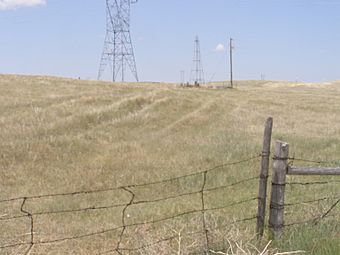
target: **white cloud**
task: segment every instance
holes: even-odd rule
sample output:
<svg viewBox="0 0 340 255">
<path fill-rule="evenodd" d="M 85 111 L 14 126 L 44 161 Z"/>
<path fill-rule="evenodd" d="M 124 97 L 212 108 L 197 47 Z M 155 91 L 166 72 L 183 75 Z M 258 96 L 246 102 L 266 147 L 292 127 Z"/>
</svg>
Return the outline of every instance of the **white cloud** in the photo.
<svg viewBox="0 0 340 255">
<path fill-rule="evenodd" d="M 9 10 L 16 9 L 22 7 L 28 7 L 40 5 L 44 5 L 46 4 L 46 0 L 0 0 L 0 10 Z"/>
<path fill-rule="evenodd" d="M 214 51 L 219 52 L 224 52 L 225 50 L 225 46 L 223 44 L 219 43 L 215 48 Z"/>
</svg>

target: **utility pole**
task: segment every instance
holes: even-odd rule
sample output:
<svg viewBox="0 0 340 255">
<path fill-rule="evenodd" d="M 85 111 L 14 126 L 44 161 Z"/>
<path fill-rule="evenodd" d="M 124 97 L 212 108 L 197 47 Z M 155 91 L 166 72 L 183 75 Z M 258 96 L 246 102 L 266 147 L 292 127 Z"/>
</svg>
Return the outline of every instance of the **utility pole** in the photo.
<svg viewBox="0 0 340 255">
<path fill-rule="evenodd" d="M 128 66 L 135 80 L 138 81 L 137 69 L 134 54 L 130 32 L 130 7 L 132 3 L 136 3 L 138 0 L 106 0 L 106 35 L 104 44 L 104 48 L 102 53 L 98 75 L 98 80 L 101 79 L 105 70 L 108 65 L 111 67 L 112 77 L 113 82 L 117 81 L 120 75 L 122 81 L 125 82 L 126 69 Z"/>
<path fill-rule="evenodd" d="M 182 70 L 180 72 L 180 84 L 183 86 L 185 82 L 185 72 L 186 71 Z"/>
<path fill-rule="evenodd" d="M 230 87 L 233 88 L 233 48 L 234 50 L 233 44 L 233 40 L 234 39 L 230 38 Z"/>
</svg>

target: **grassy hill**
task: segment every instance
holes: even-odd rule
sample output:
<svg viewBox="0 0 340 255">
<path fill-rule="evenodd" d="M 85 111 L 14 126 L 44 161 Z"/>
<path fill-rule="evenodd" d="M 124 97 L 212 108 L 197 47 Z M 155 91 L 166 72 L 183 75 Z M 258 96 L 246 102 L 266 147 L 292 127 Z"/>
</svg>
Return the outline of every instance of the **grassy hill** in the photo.
<svg viewBox="0 0 340 255">
<path fill-rule="evenodd" d="M 185 233 L 199 231 L 201 227 L 201 213 L 152 224 L 137 225 L 124 229 L 123 236 L 121 229 L 77 239 L 71 237 L 113 229 L 122 225 L 122 211 L 127 217 L 125 225 L 146 222 L 196 209 L 201 206 L 201 194 L 197 194 L 202 187 L 202 176 L 198 174 L 169 182 L 131 188 L 135 201 L 154 201 L 148 204 L 133 204 L 129 207 L 123 206 L 131 202 L 131 194 L 117 187 L 154 182 L 201 172 L 222 164 L 256 157 L 261 151 L 264 120 L 271 115 L 274 119 L 273 138 L 289 142 L 291 154 L 299 158 L 327 161 L 332 161 L 331 165 L 340 165 L 340 82 L 312 84 L 266 81 L 251 81 L 237 82 L 236 89 L 186 88 L 164 83 L 156 84 L 139 83 L 119 84 L 46 77 L 0 75 L 0 200 L 16 199 L 0 203 L 0 247 L 19 242 L 25 245 L 0 249 L 0 254 L 24 254 L 30 247 L 31 235 L 33 231 L 35 244 L 30 250 L 32 254 L 113 254 L 118 242 L 124 247 L 139 247 L 158 240 L 163 236 L 178 234 L 178 238 L 139 250 L 125 252 L 124 254 L 176 254 L 180 244 L 183 254 L 201 251 L 206 236 L 201 233 L 185 238 Z M 271 245 L 271 252 L 280 251 L 304 250 L 314 254 L 335 254 L 340 251 L 339 204 L 328 219 L 324 219 L 318 226 L 300 225 L 287 229 L 285 239 Z M 233 245 L 235 254 L 242 254 L 242 248 L 248 253 L 256 253 L 256 249 L 263 249 L 266 242 L 257 242 L 254 238 L 255 220 L 229 226 L 209 233 L 211 249 L 222 249 Z M 212 189 L 258 175 L 259 169 L 259 158 L 239 164 L 219 168 L 206 175 L 203 186 Z M 205 207 L 210 208 L 236 203 L 257 196 L 257 179 L 242 185 L 208 192 Z M 339 198 L 339 183 L 334 182 L 326 185 L 304 185 L 287 187 L 287 202 L 292 203 L 332 196 Z M 207 213 L 206 223 L 212 230 L 227 222 L 256 215 L 256 200 Z M 320 202 L 292 207 L 287 210 L 286 221 L 293 222 L 315 216 L 325 211 L 336 200 L 329 199 Z M 289 181 L 339 181 L 338 177 L 289 177 Z M 53 211 L 66 211 L 101 207 L 101 209 L 72 212 L 44 214 Z M 34 230 L 30 230 L 30 219 L 22 217 L 28 212 L 33 212 Z M 104 190 L 101 192 L 76 194 L 77 191 Z M 43 195 L 74 193 L 75 194 L 52 197 Z M 170 197 L 182 192 L 187 194 L 175 199 Z M 13 216 L 19 217 L 12 220 L 5 220 Z M 36 197 L 26 201 L 24 197 Z M 295 162 L 296 166 L 307 163 Z"/>
</svg>

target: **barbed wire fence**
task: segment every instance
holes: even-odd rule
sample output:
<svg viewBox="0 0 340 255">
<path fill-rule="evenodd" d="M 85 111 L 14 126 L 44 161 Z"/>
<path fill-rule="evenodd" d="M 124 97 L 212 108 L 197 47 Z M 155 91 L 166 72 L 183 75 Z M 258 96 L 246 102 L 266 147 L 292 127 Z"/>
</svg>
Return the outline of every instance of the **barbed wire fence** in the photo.
<svg viewBox="0 0 340 255">
<path fill-rule="evenodd" d="M 340 160 L 316 160 L 293 157 L 289 157 L 289 144 L 280 141 L 276 141 L 275 146 L 275 154 L 273 158 L 273 172 L 272 191 L 270 205 L 270 209 L 269 228 L 274 238 L 281 237 L 284 228 L 306 224 L 313 226 L 319 224 L 321 220 L 332 217 L 337 217 L 340 213 L 338 211 L 340 203 L 340 191 L 339 187 L 340 179 L 336 179 L 340 174 L 340 168 L 333 166 L 339 164 Z M 286 202 L 285 193 L 287 193 L 286 188 L 290 188 L 288 195 L 296 189 L 301 193 L 292 197 L 301 198 L 298 201 Z M 300 167 L 294 166 L 295 161 L 311 164 L 316 164 L 316 167 Z M 300 181 L 307 176 L 318 176 L 318 180 Z M 299 181 L 292 181 L 287 181 L 288 176 L 300 176 Z M 333 178 L 327 178 L 327 180 L 319 180 L 320 176 L 333 176 Z M 305 206 L 313 207 L 314 210 L 309 210 L 302 213 Z M 329 192 L 333 189 L 323 187 L 333 185 L 335 192 Z M 318 192 L 316 191 L 328 191 L 327 195 Z M 288 222 L 283 219 L 288 217 Z M 334 165 L 331 167 L 325 167 L 328 165 Z M 299 219 L 292 221 L 294 217 Z M 306 215 L 307 212 L 311 216 Z"/>
<path fill-rule="evenodd" d="M 289 203 L 285 203 L 283 206 L 287 208 L 295 206 L 303 206 L 312 205 L 316 203 L 324 202 L 328 202 L 328 207 L 324 211 L 319 213 L 311 218 L 298 221 L 290 222 L 284 224 L 284 227 L 288 227 L 306 224 L 311 224 L 316 225 L 322 220 L 329 217 L 336 217 L 339 213 L 334 212 L 340 203 L 340 187 L 337 193 L 327 196 L 317 197 L 313 199 L 303 200 L 297 202 Z M 286 186 L 288 187 L 301 186 L 299 187 L 314 186 L 323 186 L 340 183 L 340 179 L 338 180 L 316 181 L 308 181 L 304 182 L 302 181 L 296 182 L 298 181 L 292 181 L 286 182 Z M 288 159 L 291 161 L 288 163 L 291 167 L 295 161 L 300 162 L 309 163 L 326 166 L 333 165 L 339 165 L 340 160 L 316 160 L 306 159 L 293 157 Z"/>
<path fill-rule="evenodd" d="M 263 236 L 263 228 L 279 228 L 297 226 L 303 224 L 318 224 L 321 220 L 340 215 L 336 211 L 340 202 L 340 190 L 336 189 L 335 193 L 318 197 L 306 198 L 288 203 L 276 198 L 277 194 L 284 194 L 285 187 L 320 187 L 340 183 L 337 179 L 309 181 L 293 181 L 287 182 L 285 177 L 289 172 L 293 164 L 297 161 L 322 165 L 339 165 L 340 160 L 327 161 L 306 159 L 288 156 L 288 144 L 286 154 L 275 153 L 273 160 L 273 176 L 268 173 L 269 167 L 272 119 L 268 118 L 266 125 L 262 154 L 256 154 L 244 159 L 215 166 L 211 168 L 185 175 L 178 176 L 157 181 L 93 190 L 85 190 L 66 193 L 61 193 L 12 198 L 0 200 L 0 204 L 17 202 L 19 214 L 9 215 L 0 215 L 0 223 L 13 221 L 19 219 L 27 219 L 29 231 L 25 240 L 12 240 L 4 244 L 0 243 L 0 250 L 18 247 L 27 246 L 23 254 L 28 255 L 35 246 L 57 244 L 66 241 L 78 240 L 89 237 L 93 237 L 109 233 L 118 233 L 114 247 L 96 254 L 108 254 L 112 253 L 123 254 L 145 250 L 163 243 L 170 242 L 178 239 L 178 233 L 162 236 L 158 236 L 147 242 L 143 242 L 134 247 L 124 245 L 124 239 L 127 235 L 128 228 L 140 227 L 150 224 L 164 223 L 170 220 L 182 219 L 188 216 L 197 215 L 199 219 L 198 230 L 183 232 L 181 238 L 188 237 L 203 236 L 203 241 L 199 250 L 189 254 L 209 254 L 214 246 L 214 241 L 211 233 L 220 229 L 225 229 L 233 225 L 257 220 L 257 226 L 256 230 L 259 236 Z M 117 208 L 119 215 L 118 219 L 120 223 L 94 231 L 77 235 L 71 234 L 56 238 L 40 239 L 37 230 L 38 216 L 70 214 L 82 212 L 93 212 Z M 97 194 L 103 192 L 115 192 L 125 194 L 126 202 L 116 202 L 109 205 L 85 206 L 74 209 L 43 210 L 37 211 L 31 210 L 27 207 L 28 202 L 43 199 L 53 199 L 83 195 Z M 128 212 L 133 206 L 151 205 L 162 202 L 167 203 L 181 199 L 190 202 L 191 197 L 196 195 L 198 199 L 197 206 L 183 209 L 173 212 L 169 215 L 165 214 L 155 215 L 151 214 L 150 218 L 132 221 Z M 214 172 L 232 166 L 240 167 L 244 164 L 250 164 L 261 158 L 261 174 L 252 174 L 255 172 L 246 172 L 247 177 L 226 183 L 225 179 L 219 180 L 218 185 L 208 186 L 208 178 Z M 259 180 L 259 193 L 246 196 L 228 203 L 209 205 L 209 193 L 236 187 L 243 187 L 255 180 Z M 258 210 L 257 215 L 255 205 L 250 211 L 254 212 L 253 215 L 244 215 L 228 222 L 225 220 L 213 227 L 209 225 L 208 213 L 243 205 L 249 206 L 253 201 L 258 201 Z M 311 218 L 283 223 L 284 208 L 290 208 L 324 202 L 328 202 L 320 211 Z M 193 189 L 185 189 L 181 191 L 179 183 L 175 188 L 177 192 L 170 192 L 154 198 L 148 194 L 144 199 L 138 198 L 140 194 L 137 189 L 147 188 L 152 191 L 155 185 L 166 186 L 173 182 L 186 180 L 192 177 L 198 186 Z M 272 180 L 272 196 L 270 200 L 270 210 L 269 225 L 265 224 L 265 215 L 267 196 L 267 181 L 270 176 Z M 272 222 L 272 211 L 281 218 Z M 281 146 L 278 151 L 282 152 L 286 149 L 282 149 L 283 142 L 278 142 Z M 301 212 L 297 210 L 289 213 L 287 215 Z M 258 169 L 258 162 L 254 165 Z"/>
<path fill-rule="evenodd" d="M 12 248 L 27 245 L 27 249 L 23 254 L 29 254 L 35 245 L 49 244 L 53 244 L 71 240 L 75 240 L 117 231 L 120 231 L 117 244 L 115 248 L 97 254 L 108 254 L 114 252 L 121 254 L 125 252 L 137 251 L 152 247 L 158 244 L 176 239 L 178 235 L 173 235 L 161 238 L 152 242 L 133 248 L 122 247 L 123 238 L 127 228 L 141 226 L 147 224 L 152 224 L 159 223 L 189 215 L 197 214 L 201 214 L 201 230 L 185 233 L 182 237 L 194 236 L 200 234 L 204 236 L 204 249 L 203 253 L 207 254 L 211 248 L 211 242 L 209 234 L 214 229 L 210 229 L 207 225 L 206 213 L 212 211 L 220 210 L 237 206 L 242 204 L 246 204 L 252 201 L 255 201 L 259 198 L 255 195 L 246 199 L 234 202 L 221 206 L 207 207 L 205 194 L 212 191 L 216 191 L 245 184 L 252 181 L 259 179 L 258 175 L 242 179 L 228 184 L 215 187 L 207 187 L 207 174 L 216 170 L 235 165 L 239 165 L 259 159 L 261 155 L 255 155 L 243 160 L 222 164 L 206 170 L 190 174 L 152 182 L 125 186 L 94 190 L 85 190 L 76 192 L 51 194 L 32 196 L 12 198 L 0 200 L 0 204 L 8 202 L 20 202 L 20 209 L 21 215 L 16 215 L 11 217 L 5 216 L 0 218 L 0 222 L 16 220 L 17 219 L 27 218 L 29 222 L 29 240 L 5 244 L 0 247 L 0 249 Z M 121 225 L 116 227 L 104 229 L 99 231 L 82 234 L 68 237 L 58 238 L 50 240 L 37 240 L 35 227 L 36 223 L 36 216 L 94 211 L 107 209 L 122 208 L 121 213 Z M 108 191 L 124 191 L 131 197 L 127 203 L 120 203 L 107 206 L 94 206 L 75 209 L 54 210 L 48 211 L 33 212 L 25 207 L 28 201 L 37 199 L 63 197 L 87 194 L 93 194 Z M 166 217 L 162 217 L 158 219 L 145 220 L 140 222 L 128 223 L 127 220 L 128 216 L 126 212 L 131 206 L 171 200 L 191 195 L 200 195 L 200 208 L 189 210 Z M 200 189 L 192 191 L 160 198 L 136 201 L 137 195 L 133 189 L 158 184 L 163 184 L 195 176 L 201 179 Z M 233 224 L 255 220 L 258 216 L 254 216 L 236 219 L 227 224 L 218 226 L 217 228 L 224 228 Z"/>
</svg>

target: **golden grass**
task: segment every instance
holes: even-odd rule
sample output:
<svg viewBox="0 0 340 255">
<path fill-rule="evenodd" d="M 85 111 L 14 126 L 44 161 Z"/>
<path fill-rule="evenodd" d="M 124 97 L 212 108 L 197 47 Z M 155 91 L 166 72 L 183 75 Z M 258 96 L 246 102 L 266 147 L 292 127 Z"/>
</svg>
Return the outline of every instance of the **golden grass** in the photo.
<svg viewBox="0 0 340 255">
<path fill-rule="evenodd" d="M 270 81 L 266 82 L 252 81 L 238 82 L 235 90 L 181 88 L 173 84 L 117 84 L 46 77 L 0 75 L 0 199 L 89 190 L 155 181 L 202 171 L 220 164 L 250 157 L 260 153 L 264 121 L 269 115 L 274 118 L 274 138 L 290 142 L 291 154 L 297 157 L 323 160 L 340 159 L 340 82 L 317 84 L 307 84 Z M 121 225 L 121 207 L 93 212 L 83 212 L 55 215 L 36 216 L 36 242 L 98 231 Z M 25 206 L 26 210 L 37 212 L 104 206 L 129 202 L 131 196 L 121 191 L 29 200 Z M 48 245 L 36 245 L 30 254 L 95 254 L 99 252 L 114 249 L 119 235 L 119 231 L 98 236 Z M 128 223 L 157 219 L 199 207 L 201 202 L 199 194 L 163 202 L 157 202 L 147 205 L 133 205 L 126 211 L 130 216 Z M 202 176 L 196 176 L 168 184 L 134 188 L 137 201 L 158 199 L 178 193 L 201 190 Z M 257 160 L 217 170 L 207 175 L 207 187 L 216 187 L 258 174 L 259 163 Z M 257 191 L 257 180 L 246 185 L 207 193 L 207 207 L 221 206 L 255 196 Z M 334 194 L 339 194 L 339 184 L 288 188 L 287 202 L 291 202 Z M 255 215 L 257 201 L 206 215 L 212 225 L 218 225 L 225 221 Z M 13 222 L 0 222 L 1 229 L 0 246 L 22 239 L 29 240 L 27 220 L 19 219 Z M 124 245 L 130 245 L 139 235 L 148 239 L 159 236 L 163 225 L 158 226 L 147 226 L 150 237 L 145 237 L 145 229 L 130 231 Z M 0 204 L 0 217 L 22 215 L 19 201 Z M 290 219 L 299 220 L 309 214 L 315 214 L 317 208 L 321 213 L 329 204 L 317 204 L 305 207 Z M 188 222 L 196 219 L 187 219 L 167 222 L 171 229 L 177 231 L 184 225 L 188 225 L 186 231 L 196 231 Z M 244 240 L 251 239 L 251 229 L 255 228 L 255 222 L 245 224 Z M 290 180 L 328 180 L 336 177 L 312 177 L 304 178 L 290 177 Z M 7 249 L 4 254 L 21 254 L 25 247 Z"/>
</svg>

